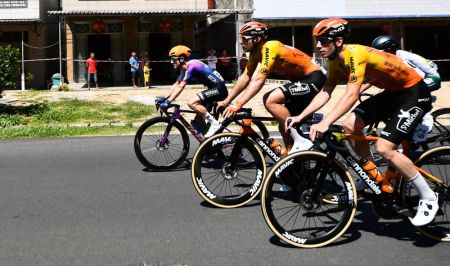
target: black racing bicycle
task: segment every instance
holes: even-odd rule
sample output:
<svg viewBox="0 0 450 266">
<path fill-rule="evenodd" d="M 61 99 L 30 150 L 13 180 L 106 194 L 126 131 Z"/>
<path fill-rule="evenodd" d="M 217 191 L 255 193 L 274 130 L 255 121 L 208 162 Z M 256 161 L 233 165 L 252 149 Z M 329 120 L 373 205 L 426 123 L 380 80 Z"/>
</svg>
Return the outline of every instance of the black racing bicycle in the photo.
<svg viewBox="0 0 450 266">
<path fill-rule="evenodd" d="M 265 178 L 268 164 L 265 159 L 266 155 L 273 162 L 278 162 L 282 157 L 276 150 L 269 145 L 263 136 L 253 130 L 251 124 L 260 121 L 275 121 L 274 117 L 254 117 L 249 113 L 244 111 L 236 114 L 235 119 L 244 123 L 239 122 L 242 127 L 240 133 L 222 133 L 213 136 L 200 145 L 193 158 L 191 177 L 195 188 L 199 195 L 207 202 L 217 207 L 224 208 L 233 208 L 242 206 L 248 203 L 257 197 L 261 189 L 264 178 Z M 304 122 L 310 124 L 318 122 L 321 116 L 316 116 Z"/>
<path fill-rule="evenodd" d="M 343 133 L 339 128 L 335 128 L 324 135 L 323 140 L 326 146 L 318 151 L 305 151 L 292 154 L 281 159 L 271 170 L 264 182 L 261 194 L 261 204 L 264 218 L 270 229 L 282 240 L 294 246 L 306 248 L 312 248 L 324 246 L 331 243 L 340 237 L 348 229 L 355 215 L 357 203 L 358 193 L 371 201 L 373 208 L 377 215 L 386 219 L 396 217 L 410 218 L 415 215 L 419 199 L 418 194 L 414 187 L 397 173 L 395 177 L 397 181 L 393 193 L 384 192 L 380 183 L 374 182 L 360 164 L 358 159 L 349 149 L 345 141 L 349 139 L 371 141 L 375 141 L 377 137 L 348 134 Z M 417 229 L 426 236 L 438 241 L 450 241 L 450 191 L 449 187 L 450 159 L 450 145 L 431 149 L 423 153 L 415 162 L 416 167 L 428 182 L 433 191 L 438 193 L 439 204 L 440 208 L 433 222 Z M 348 168 L 353 169 L 357 177 L 363 181 L 368 188 L 368 191 L 357 192 Z M 293 181 L 291 191 L 284 191 L 280 190 L 282 175 L 289 175 Z M 407 148 L 411 145 L 404 143 L 404 155 L 408 154 Z M 340 155 L 343 159 L 345 166 L 335 157 Z"/>
<path fill-rule="evenodd" d="M 203 133 L 198 131 L 184 118 L 182 114 L 196 114 L 196 111 L 181 109 L 179 104 L 170 104 L 166 110 L 162 110 L 155 101 L 156 107 L 161 116 L 154 117 L 143 123 L 139 128 L 135 136 L 134 143 L 134 147 L 135 153 L 139 161 L 148 169 L 155 171 L 166 171 L 174 169 L 180 165 L 186 158 L 189 152 L 190 146 L 190 141 L 188 131 L 201 143 L 205 141 Z M 239 127 L 236 123 L 237 119 L 227 119 L 222 122 L 222 126 L 218 132 L 228 131 L 239 132 Z M 264 139 L 268 138 L 269 134 L 265 125 L 259 121 L 255 121 L 256 130 L 261 134 Z M 214 107 L 212 113 L 214 117 L 218 118 L 219 113 Z M 251 109 L 244 109 L 244 111 L 251 113 Z"/>
</svg>

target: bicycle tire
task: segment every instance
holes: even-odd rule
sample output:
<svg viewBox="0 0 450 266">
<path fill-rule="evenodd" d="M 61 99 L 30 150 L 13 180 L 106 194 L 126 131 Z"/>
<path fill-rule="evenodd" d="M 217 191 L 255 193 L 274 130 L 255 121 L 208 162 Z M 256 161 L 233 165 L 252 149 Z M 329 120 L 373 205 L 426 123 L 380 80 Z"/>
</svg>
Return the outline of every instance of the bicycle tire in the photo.
<svg viewBox="0 0 450 266">
<path fill-rule="evenodd" d="M 450 121 L 450 108 L 443 108 L 434 111 L 430 114 L 433 118 L 433 127 L 427 139 L 426 144 L 426 149 L 433 148 L 439 146 L 444 146 L 450 145 L 450 132 L 449 128 L 445 125 L 449 123 L 444 120 Z"/>
<path fill-rule="evenodd" d="M 179 166 L 186 158 L 188 154 L 190 145 L 189 137 L 186 130 L 181 123 L 175 121 L 172 126 L 168 144 L 164 147 L 160 147 L 159 143 L 170 121 L 170 117 L 154 117 L 143 123 L 139 128 L 135 136 L 134 143 L 134 147 L 135 153 L 139 161 L 148 169 L 155 171 L 164 171 L 171 170 Z M 169 151 L 172 146 L 172 152 Z M 175 129 L 178 133 L 174 133 Z"/>
<path fill-rule="evenodd" d="M 220 133 L 215 135 L 203 142 L 197 150 L 193 158 L 191 175 L 194 186 L 199 195 L 206 201 L 214 206 L 222 208 L 234 208 L 242 206 L 248 203 L 258 196 L 261 189 L 263 180 L 266 174 L 266 164 L 262 153 L 253 141 L 247 138 L 242 138 L 240 134 L 236 133 Z M 240 144 L 243 148 L 239 161 L 233 169 L 229 168 L 233 159 L 237 159 L 230 157 L 232 149 L 236 146 L 237 140 L 241 140 Z"/>
<path fill-rule="evenodd" d="M 342 235 L 350 225 L 355 215 L 357 202 L 356 190 L 352 178 L 346 169 L 336 159 L 330 162 L 328 172 L 319 196 L 316 200 L 310 200 L 311 187 L 321 170 L 319 165 L 325 165 L 328 159 L 326 154 L 313 151 L 306 151 L 292 154 L 279 161 L 272 169 L 265 180 L 261 193 L 261 205 L 264 218 L 270 229 L 283 241 L 294 246 L 304 248 L 314 248 L 324 246 L 334 241 Z M 291 177 L 290 185 L 292 189 L 289 191 L 281 190 L 281 179 L 285 179 L 283 175 Z M 292 177 L 297 181 L 293 186 Z M 307 228 L 307 226 L 315 226 L 315 228 Z M 336 217 L 340 211 L 340 217 Z M 305 221 L 297 221 L 301 219 Z"/>
<path fill-rule="evenodd" d="M 432 182 L 426 179 L 432 190 L 439 193 L 439 197 L 440 209 L 436 215 L 435 219 L 430 224 L 416 228 L 419 232 L 428 237 L 437 241 L 450 242 L 450 220 L 448 220 L 450 216 L 450 191 L 448 186 L 450 185 L 450 177 L 445 174 L 450 173 L 450 146 L 445 146 L 434 148 L 426 152 L 416 161 L 415 165 L 444 181 L 445 186 Z M 416 208 L 419 201 L 419 197 L 414 187 L 406 179 L 402 179 L 400 186 L 400 195 L 403 203 L 408 207 L 410 216 L 414 216 L 416 212 Z"/>
</svg>

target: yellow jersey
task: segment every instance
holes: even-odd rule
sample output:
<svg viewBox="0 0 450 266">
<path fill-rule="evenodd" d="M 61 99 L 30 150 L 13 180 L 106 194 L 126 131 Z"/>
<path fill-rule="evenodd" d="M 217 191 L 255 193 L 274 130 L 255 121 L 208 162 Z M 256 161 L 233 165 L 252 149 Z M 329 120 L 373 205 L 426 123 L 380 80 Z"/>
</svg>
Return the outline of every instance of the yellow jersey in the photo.
<svg viewBox="0 0 450 266">
<path fill-rule="evenodd" d="M 321 70 L 321 67 L 317 63 L 313 62 L 312 58 L 303 52 L 293 47 L 285 45 L 278 41 L 273 40 L 265 42 L 256 52 L 250 54 L 246 68 L 243 72 L 252 77 L 259 63 L 261 64 L 258 71 L 257 76 L 264 77 L 275 77 L 292 81 L 297 81 L 317 70 Z"/>
<path fill-rule="evenodd" d="M 339 80 L 343 79 L 347 82 L 361 85 L 365 79 L 369 79 L 371 84 L 383 89 L 390 91 L 397 91 L 411 87 L 419 82 L 422 78 L 414 69 L 410 67 L 400 58 L 396 56 L 367 46 L 352 44 L 347 44 L 344 48 L 344 65 L 340 65 L 338 60 L 330 61 L 329 68 L 329 75 L 325 85 L 335 87 Z"/>
</svg>

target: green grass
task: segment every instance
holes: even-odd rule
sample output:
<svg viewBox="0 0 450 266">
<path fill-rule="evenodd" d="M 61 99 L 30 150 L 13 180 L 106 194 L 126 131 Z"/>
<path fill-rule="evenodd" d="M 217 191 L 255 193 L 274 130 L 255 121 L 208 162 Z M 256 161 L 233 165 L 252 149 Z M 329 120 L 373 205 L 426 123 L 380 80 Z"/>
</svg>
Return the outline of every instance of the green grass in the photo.
<svg viewBox="0 0 450 266">
<path fill-rule="evenodd" d="M 100 136 L 117 135 L 134 134 L 137 130 L 137 128 L 130 126 L 110 126 L 88 127 L 81 127 L 47 126 L 28 126 L 24 127 L 16 127 L 4 128 L 0 129 L 0 139 L 28 138 L 55 137 L 82 136 Z"/>
<path fill-rule="evenodd" d="M 90 135 L 102 135 L 123 134 L 135 131 L 133 127 L 129 126 L 121 127 L 116 126 L 94 127 L 74 127 L 67 125 L 102 123 L 124 123 L 128 125 L 134 122 L 142 122 L 156 113 L 154 106 L 149 106 L 133 102 L 129 102 L 122 104 L 114 104 L 97 101 L 75 100 L 71 99 L 54 102 L 45 102 L 23 108 L 19 107 L 0 106 L 0 138 L 52 137 Z"/>
</svg>

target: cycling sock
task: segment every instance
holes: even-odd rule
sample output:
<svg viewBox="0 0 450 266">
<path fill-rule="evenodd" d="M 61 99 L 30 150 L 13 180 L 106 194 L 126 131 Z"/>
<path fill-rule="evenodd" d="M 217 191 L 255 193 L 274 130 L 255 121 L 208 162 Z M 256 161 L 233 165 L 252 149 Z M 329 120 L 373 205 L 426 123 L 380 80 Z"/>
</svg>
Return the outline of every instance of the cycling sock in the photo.
<svg viewBox="0 0 450 266">
<path fill-rule="evenodd" d="M 436 196 L 434 192 L 432 191 L 422 175 L 418 172 L 417 173 L 417 174 L 408 181 L 417 189 L 420 199 L 424 200 L 422 199 L 436 200 Z"/>
<path fill-rule="evenodd" d="M 220 123 L 209 113 L 206 113 L 205 117 L 204 115 L 205 120 L 211 124 L 211 125 L 215 125 Z"/>
<path fill-rule="evenodd" d="M 300 135 L 297 131 L 298 130 L 292 129 L 290 131 L 290 135 L 292 138 L 294 142 L 294 143 L 309 142 L 309 140 L 301 136 Z"/>
</svg>

